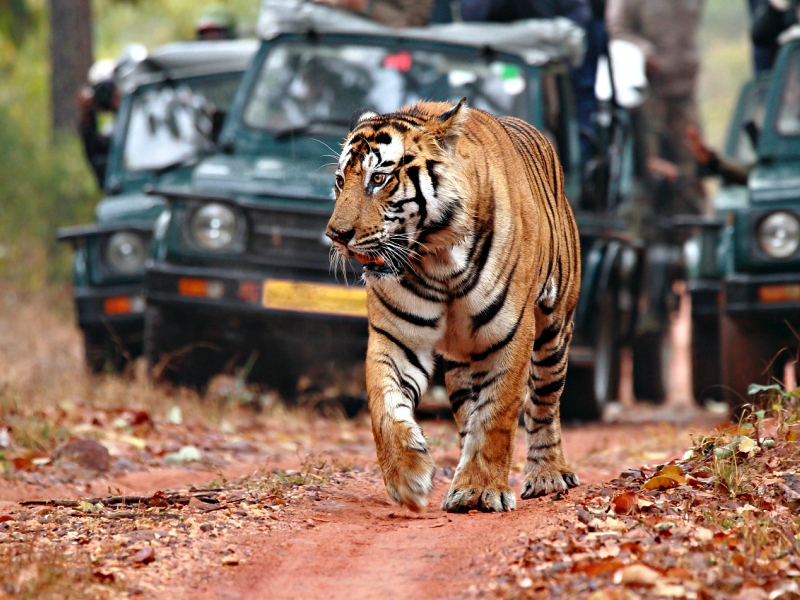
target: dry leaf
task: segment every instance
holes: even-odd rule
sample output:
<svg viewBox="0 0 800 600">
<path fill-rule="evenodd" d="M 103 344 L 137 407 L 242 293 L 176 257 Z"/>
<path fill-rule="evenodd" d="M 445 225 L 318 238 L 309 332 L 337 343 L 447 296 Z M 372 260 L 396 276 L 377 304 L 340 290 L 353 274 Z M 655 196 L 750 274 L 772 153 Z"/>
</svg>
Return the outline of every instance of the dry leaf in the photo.
<svg viewBox="0 0 800 600">
<path fill-rule="evenodd" d="M 659 572 L 651 568 L 641 564 L 634 564 L 623 568 L 616 572 L 614 576 L 614 583 L 625 585 L 640 585 L 651 586 L 655 584 L 661 576 Z"/>
<path fill-rule="evenodd" d="M 686 590 L 683 586 L 671 584 L 667 584 L 659 581 L 655 585 L 653 591 L 653 595 L 658 597 L 681 598 L 686 597 Z"/>
<path fill-rule="evenodd" d="M 668 476 L 656 475 L 642 485 L 642 490 L 662 490 L 677 487 L 682 483 L 676 479 Z"/>
<path fill-rule="evenodd" d="M 637 506 L 638 495 L 634 492 L 627 491 L 616 495 L 612 500 L 611 505 L 615 513 L 615 514 L 626 515 L 632 513 Z"/>
<path fill-rule="evenodd" d="M 704 542 L 708 542 L 713 540 L 714 536 L 713 532 L 709 529 L 701 527 L 695 530 L 695 538 L 699 541 Z"/>
</svg>

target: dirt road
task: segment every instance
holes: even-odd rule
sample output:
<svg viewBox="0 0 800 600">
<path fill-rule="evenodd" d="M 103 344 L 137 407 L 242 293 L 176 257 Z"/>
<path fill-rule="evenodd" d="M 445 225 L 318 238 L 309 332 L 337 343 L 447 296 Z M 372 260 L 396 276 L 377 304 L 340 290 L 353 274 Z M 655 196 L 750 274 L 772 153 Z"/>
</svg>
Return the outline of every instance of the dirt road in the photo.
<svg viewBox="0 0 800 600">
<path fill-rule="evenodd" d="M 525 536 L 546 539 L 574 515 L 561 500 L 546 498 L 519 502 L 517 511 L 505 515 L 448 515 L 438 508 L 458 460 L 457 434 L 449 422 L 425 424 L 437 466 L 436 485 L 428 510 L 418 516 L 390 502 L 378 471 L 366 415 L 353 422 L 324 420 L 275 408 L 258 415 L 237 405 L 216 406 L 180 392 L 157 390 L 137 376 L 89 378 L 81 370 L 79 340 L 66 312 L 53 311 L 52 305 L 63 306 L 64 299 L 6 295 L 0 318 L 0 358 L 7 366 L 1 386 L 0 427 L 11 435 L 0 457 L 6 474 L 0 479 L 0 542 L 20 542 L 62 548 L 69 556 L 91 555 L 90 577 L 114 582 L 116 592 L 168 598 L 432 598 L 469 596 L 485 590 L 498 555 Z M 583 483 L 568 499 L 580 502 L 589 484 L 602 484 L 627 468 L 662 463 L 685 452 L 693 432 L 710 431 L 722 417 L 694 408 L 686 392 L 685 353 L 678 351 L 672 396 L 665 407 L 638 406 L 628 398 L 608 413 L 606 423 L 564 427 L 565 453 Z M 216 507 L 195 499 L 187 504 L 151 504 L 139 514 L 79 504 L 71 509 L 19 505 L 22 500 L 74 499 L 115 494 L 140 495 L 204 485 L 213 480 Z M 80 437 L 92 438 L 110 451 L 110 468 L 97 474 L 57 454 L 66 441 Z M 524 460 L 524 437 L 518 437 L 511 484 L 519 494 Z M 177 462 L 168 458 L 191 445 L 202 458 Z M 46 421 L 51 428 L 32 444 L 28 438 Z M 675 339 L 685 348 L 685 329 L 678 322 Z M 307 466 L 324 463 L 311 478 Z"/>
</svg>

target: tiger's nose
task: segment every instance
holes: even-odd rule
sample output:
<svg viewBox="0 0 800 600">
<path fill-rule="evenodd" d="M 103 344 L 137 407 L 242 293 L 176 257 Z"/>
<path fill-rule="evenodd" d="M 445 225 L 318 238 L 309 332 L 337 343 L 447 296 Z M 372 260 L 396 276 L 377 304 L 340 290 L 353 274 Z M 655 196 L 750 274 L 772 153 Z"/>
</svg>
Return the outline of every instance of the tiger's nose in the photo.
<svg viewBox="0 0 800 600">
<path fill-rule="evenodd" d="M 326 236 L 330 238 L 333 241 L 345 245 L 354 237 L 355 233 L 354 229 L 330 229 L 326 232 Z"/>
</svg>

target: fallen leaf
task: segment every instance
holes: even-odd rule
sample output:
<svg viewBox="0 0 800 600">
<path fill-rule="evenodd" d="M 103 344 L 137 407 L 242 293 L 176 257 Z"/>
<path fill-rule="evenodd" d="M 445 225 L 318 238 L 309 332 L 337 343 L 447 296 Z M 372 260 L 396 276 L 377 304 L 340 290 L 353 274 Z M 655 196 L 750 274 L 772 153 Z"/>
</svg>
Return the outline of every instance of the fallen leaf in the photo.
<svg viewBox="0 0 800 600">
<path fill-rule="evenodd" d="M 168 422 L 175 425 L 181 425 L 183 421 L 182 416 L 182 409 L 178 406 L 173 406 L 169 411 L 167 417 Z"/>
<path fill-rule="evenodd" d="M 617 571 L 624 566 L 623 561 L 613 558 L 598 560 L 584 560 L 574 563 L 571 569 L 572 573 L 582 573 L 590 577 L 596 577 L 603 574 Z"/>
<path fill-rule="evenodd" d="M 714 536 L 713 532 L 709 529 L 700 527 L 695 530 L 695 538 L 699 541 L 704 542 L 708 542 L 713 540 Z"/>
<path fill-rule="evenodd" d="M 16 521 L 16 520 L 13 516 L 6 514 L 1 514 L 0 517 L 0 523 L 5 522 L 12 521 Z"/>
<path fill-rule="evenodd" d="M 165 454 L 164 459 L 169 462 L 177 463 L 186 462 L 193 462 L 201 460 L 202 454 L 200 450 L 195 446 L 190 445 L 182 447 L 177 453 Z"/>
<path fill-rule="evenodd" d="M 661 576 L 659 572 L 651 568 L 641 564 L 633 564 L 625 567 L 617 571 L 614 576 L 614 583 L 618 585 L 640 585 L 651 586 L 655 584 Z"/>
<path fill-rule="evenodd" d="M 94 571 L 92 574 L 93 577 L 102 583 L 111 583 L 115 582 L 115 576 L 113 572 L 108 573 L 101 571 Z"/>
<path fill-rule="evenodd" d="M 672 477 L 656 475 L 642 485 L 642 490 L 660 490 L 678 487 L 682 482 Z"/>
<path fill-rule="evenodd" d="M 147 502 L 148 506 L 153 507 L 158 507 L 163 508 L 169 506 L 169 501 L 167 495 L 162 491 L 156 491 L 153 495 Z"/>
<path fill-rule="evenodd" d="M 679 466 L 675 465 L 669 465 L 664 467 L 660 470 L 658 474 L 669 477 L 679 480 L 683 477 L 683 470 Z"/>
<path fill-rule="evenodd" d="M 615 513 L 615 514 L 626 515 L 634 511 L 637 506 L 638 495 L 635 492 L 627 491 L 616 495 L 612 500 L 611 505 Z"/>
<path fill-rule="evenodd" d="M 737 446 L 737 451 L 741 453 L 748 454 L 753 454 L 761 450 L 756 441 L 749 437 L 745 436 L 740 439 L 740 440 Z"/>
<path fill-rule="evenodd" d="M 657 581 L 653 590 L 653 595 L 659 597 L 682 598 L 686 596 L 686 590 L 683 586 L 671 584 L 667 584 L 663 582 Z"/>
</svg>

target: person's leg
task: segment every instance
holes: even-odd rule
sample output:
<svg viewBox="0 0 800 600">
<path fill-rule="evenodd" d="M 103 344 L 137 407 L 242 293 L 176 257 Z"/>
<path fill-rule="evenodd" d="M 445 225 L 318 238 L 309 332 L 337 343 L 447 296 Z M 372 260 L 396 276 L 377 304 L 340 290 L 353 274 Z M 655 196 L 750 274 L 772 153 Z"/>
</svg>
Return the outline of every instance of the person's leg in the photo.
<svg viewBox="0 0 800 600">
<path fill-rule="evenodd" d="M 697 162 L 687 142 L 687 127 L 692 126 L 700 133 L 702 129 L 699 120 L 696 102 L 693 94 L 665 98 L 665 109 L 666 115 L 665 126 L 668 133 L 669 157 L 678 167 L 679 177 L 676 196 L 671 209 L 672 214 L 703 214 L 706 210 L 706 199 L 702 185 L 697 175 Z"/>
</svg>

